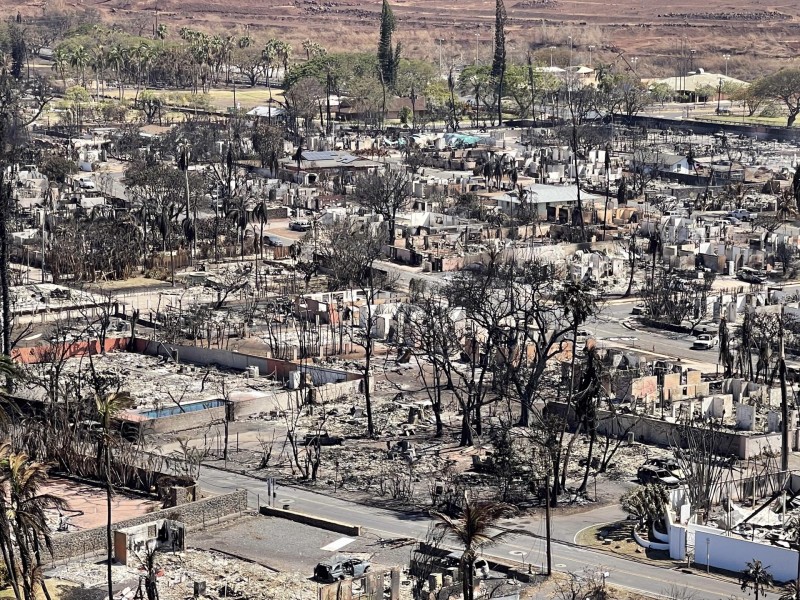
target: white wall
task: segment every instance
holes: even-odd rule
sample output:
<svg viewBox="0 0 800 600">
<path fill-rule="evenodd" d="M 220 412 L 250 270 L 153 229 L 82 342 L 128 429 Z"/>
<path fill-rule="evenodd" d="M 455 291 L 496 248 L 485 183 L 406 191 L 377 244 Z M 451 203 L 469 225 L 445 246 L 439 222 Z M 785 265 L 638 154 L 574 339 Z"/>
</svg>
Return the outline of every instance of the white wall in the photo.
<svg viewBox="0 0 800 600">
<path fill-rule="evenodd" d="M 797 575 L 798 557 L 797 551 L 778 547 L 768 544 L 746 540 L 737 535 L 727 536 L 721 530 L 697 525 L 693 527 L 695 531 L 695 540 L 694 563 L 706 565 L 707 549 L 708 547 L 708 563 L 715 568 L 725 569 L 734 573 L 738 573 L 746 569 L 746 563 L 758 558 L 769 571 L 776 582 L 783 582 L 795 579 Z"/>
</svg>

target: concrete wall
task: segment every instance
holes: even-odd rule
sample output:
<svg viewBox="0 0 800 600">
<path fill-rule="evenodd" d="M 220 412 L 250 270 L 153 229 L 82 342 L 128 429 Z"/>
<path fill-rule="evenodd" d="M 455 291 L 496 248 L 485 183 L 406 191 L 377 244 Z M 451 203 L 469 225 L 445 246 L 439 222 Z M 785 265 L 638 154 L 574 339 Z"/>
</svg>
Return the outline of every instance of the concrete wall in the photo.
<svg viewBox="0 0 800 600">
<path fill-rule="evenodd" d="M 33 364 L 50 360 L 52 353 L 49 345 L 21 348 L 17 348 L 12 351 L 12 357 L 15 361 L 27 364 Z M 100 353 L 100 344 L 98 340 L 73 342 L 66 346 L 63 356 L 67 358 L 85 356 L 91 353 L 96 355 Z M 106 352 L 117 351 L 123 351 L 127 348 L 130 337 L 113 338 L 106 338 L 104 346 Z M 62 357 L 62 352 L 60 349 L 57 354 Z"/>
<path fill-rule="evenodd" d="M 720 530 L 698 525 L 690 527 L 694 530 L 694 541 L 695 545 L 694 558 L 694 563 L 705 565 L 709 564 L 713 567 L 738 573 L 746 569 L 746 563 L 751 562 L 755 559 L 760 560 L 769 571 L 777 582 L 783 582 L 795 579 L 797 575 L 797 550 L 782 548 L 768 544 L 748 540 L 736 535 L 728 536 Z"/>
<path fill-rule="evenodd" d="M 338 383 L 331 383 L 313 387 L 295 390 L 281 390 L 265 393 L 244 394 L 237 398 L 237 393 L 231 394 L 231 400 L 234 420 L 251 415 L 279 410 L 285 410 L 290 406 L 301 407 L 306 396 L 311 403 L 321 404 L 338 400 L 342 396 L 360 393 L 361 381 L 345 381 Z M 146 433 L 167 433 L 207 426 L 213 422 L 219 422 L 225 419 L 226 413 L 225 405 L 152 419 L 130 422 Z"/>
<path fill-rule="evenodd" d="M 215 421 L 222 421 L 225 417 L 225 406 L 204 409 L 151 419 L 145 421 L 141 421 L 139 425 L 142 431 L 148 434 L 181 431 L 206 426 Z"/>
<path fill-rule="evenodd" d="M 224 518 L 239 514 L 247 509 L 247 490 L 238 490 L 232 493 L 215 496 L 180 506 L 147 513 L 134 518 L 111 524 L 114 531 L 165 519 L 175 520 L 184 523 L 187 531 L 204 527 L 208 523 L 215 523 Z M 59 561 L 75 557 L 92 555 L 106 551 L 106 528 L 104 526 L 71 533 L 53 535 L 53 561 Z"/>
<path fill-rule="evenodd" d="M 318 385 L 338 381 L 348 381 L 359 380 L 363 377 L 357 373 L 313 365 L 302 365 L 289 361 L 234 352 L 226 350 L 202 348 L 198 347 L 163 343 L 141 339 L 136 339 L 136 346 L 137 352 L 154 356 L 168 356 L 174 352 L 178 352 L 178 361 L 201 365 L 217 364 L 235 370 L 244 371 L 251 366 L 258 366 L 261 376 L 269 376 L 281 381 L 288 381 L 290 372 L 297 371 L 310 373 L 314 385 Z"/>
<path fill-rule="evenodd" d="M 598 432 L 604 434 L 617 435 L 632 425 L 635 441 L 667 446 L 676 444 L 679 440 L 678 424 L 652 417 L 626 414 L 621 414 L 612 418 L 610 411 L 598 410 Z M 718 432 L 716 452 L 723 456 L 734 455 L 742 459 L 758 456 L 765 450 L 780 451 L 781 433 L 758 434 L 754 433 L 747 434 L 731 431 Z M 563 414 L 567 406 L 563 403 L 550 402 L 547 409 L 559 414 Z M 574 424 L 574 412 L 570 411 L 570 423 Z M 796 430 L 790 431 L 791 439 L 796 439 Z"/>
<path fill-rule="evenodd" d="M 259 511 L 262 515 L 288 519 L 292 521 L 351 536 L 361 536 L 361 526 L 323 518 L 305 513 L 268 506 L 260 506 Z"/>
</svg>

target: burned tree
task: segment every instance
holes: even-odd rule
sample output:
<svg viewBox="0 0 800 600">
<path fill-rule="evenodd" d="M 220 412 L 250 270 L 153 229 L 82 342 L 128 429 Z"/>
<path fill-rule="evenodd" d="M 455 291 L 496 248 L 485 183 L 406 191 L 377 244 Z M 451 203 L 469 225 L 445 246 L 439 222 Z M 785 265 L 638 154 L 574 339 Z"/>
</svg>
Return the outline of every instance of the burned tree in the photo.
<svg viewBox="0 0 800 600">
<path fill-rule="evenodd" d="M 694 271 L 685 272 L 675 271 L 669 271 L 663 268 L 657 268 L 655 274 L 647 281 L 641 295 L 645 306 L 645 313 L 652 318 L 664 321 L 673 325 L 679 325 L 687 320 L 693 329 L 705 317 L 708 296 L 715 277 L 714 273 L 703 273 L 703 280 L 698 280 Z"/>
<path fill-rule="evenodd" d="M 376 303 L 380 290 L 389 288 L 393 283 L 390 278 L 375 268 L 375 262 L 380 258 L 383 241 L 380 230 L 376 230 L 368 223 L 351 223 L 340 221 L 327 228 L 323 233 L 328 242 L 325 246 L 325 254 L 321 257 L 325 265 L 331 269 L 331 277 L 329 283 L 331 291 L 348 290 L 355 293 L 363 299 L 363 305 L 357 310 L 360 321 L 357 331 L 352 320 L 354 310 L 350 309 L 351 321 L 349 330 L 352 341 L 364 349 L 363 378 L 363 388 L 366 406 L 368 434 L 371 438 L 375 434 L 370 386 L 377 335 L 375 329 L 377 320 Z"/>
<path fill-rule="evenodd" d="M 361 176 L 356 180 L 355 191 L 355 198 L 363 206 L 382 216 L 386 224 L 386 243 L 393 245 L 395 236 L 395 225 L 397 212 L 407 203 L 407 189 L 409 181 L 405 172 L 393 169 L 387 167 L 383 172 L 371 172 Z"/>
<path fill-rule="evenodd" d="M 721 424 L 714 419 L 695 420 L 693 415 L 685 415 L 673 433 L 671 443 L 675 457 L 683 474 L 690 503 L 693 509 L 701 514 L 704 523 L 709 517 L 712 502 L 728 469 L 729 456 L 733 450 L 732 439 L 724 434 Z"/>
<path fill-rule="evenodd" d="M 12 299 L 10 290 L 9 263 L 10 225 L 16 209 L 13 186 L 18 161 L 22 158 L 28 141 L 27 129 L 41 114 L 46 104 L 53 98 L 47 83 L 38 79 L 25 82 L 15 78 L 5 63 L 0 68 L 0 302 L 2 302 L 2 346 L 0 350 L 3 354 L 10 355 L 12 348 L 12 333 L 13 321 L 11 311 Z"/>
</svg>

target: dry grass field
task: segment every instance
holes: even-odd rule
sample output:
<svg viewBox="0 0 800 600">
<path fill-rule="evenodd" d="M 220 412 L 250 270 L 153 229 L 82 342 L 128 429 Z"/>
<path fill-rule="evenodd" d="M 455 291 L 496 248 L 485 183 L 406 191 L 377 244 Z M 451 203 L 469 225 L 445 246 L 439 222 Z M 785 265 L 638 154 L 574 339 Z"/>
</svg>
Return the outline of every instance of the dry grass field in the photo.
<svg viewBox="0 0 800 600">
<path fill-rule="evenodd" d="M 678 45 L 695 50 L 695 66 L 721 71 L 724 67 L 723 55 L 730 54 L 729 74 L 747 79 L 793 60 L 800 48 L 800 0 L 709 0 L 701 3 L 694 0 L 505 0 L 509 21 L 510 55 L 519 61 L 530 46 L 548 57 L 551 44 L 560 48 L 555 61 L 562 60 L 572 38 L 574 60 L 588 63 L 589 45 L 594 47 L 593 59 L 611 62 L 623 51 L 627 57 L 639 56 L 639 70 L 653 76 L 674 74 Z M 16 1 L 0 0 L 0 4 L 34 14 L 46 2 L 48 9 L 95 8 L 110 20 L 151 23 L 158 8 L 160 21 L 168 24 L 174 32 L 182 26 L 218 31 L 242 32 L 247 27 L 255 37 L 279 36 L 295 44 L 295 55 L 301 55 L 300 41 L 307 38 L 319 41 L 330 50 L 372 49 L 376 46 L 381 0 L 167 0 L 37 0 L 24 6 Z M 477 43 L 480 62 L 491 60 L 495 0 L 392 0 L 398 23 L 396 38 L 403 42 L 406 56 L 425 56 L 438 62 L 440 49 L 445 62 L 455 56 L 463 62 L 473 62 Z"/>
</svg>

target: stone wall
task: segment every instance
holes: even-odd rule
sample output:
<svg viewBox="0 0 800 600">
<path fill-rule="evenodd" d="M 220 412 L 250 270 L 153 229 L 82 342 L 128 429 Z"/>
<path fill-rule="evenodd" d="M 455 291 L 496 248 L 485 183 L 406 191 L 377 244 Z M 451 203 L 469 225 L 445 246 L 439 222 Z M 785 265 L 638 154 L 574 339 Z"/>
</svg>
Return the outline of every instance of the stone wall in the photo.
<svg viewBox="0 0 800 600">
<path fill-rule="evenodd" d="M 247 490 L 238 490 L 231 493 L 214 496 L 179 506 L 147 513 L 134 518 L 111 524 L 114 531 L 163 519 L 168 519 L 182 522 L 188 531 L 199 529 L 231 516 L 238 516 L 247 509 Z M 106 528 L 104 526 L 72 533 L 60 534 L 56 533 L 53 537 L 53 560 L 58 561 L 76 557 L 93 555 L 106 552 Z"/>
</svg>

